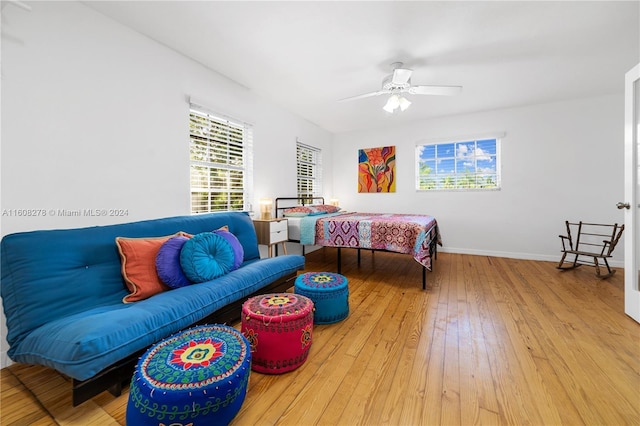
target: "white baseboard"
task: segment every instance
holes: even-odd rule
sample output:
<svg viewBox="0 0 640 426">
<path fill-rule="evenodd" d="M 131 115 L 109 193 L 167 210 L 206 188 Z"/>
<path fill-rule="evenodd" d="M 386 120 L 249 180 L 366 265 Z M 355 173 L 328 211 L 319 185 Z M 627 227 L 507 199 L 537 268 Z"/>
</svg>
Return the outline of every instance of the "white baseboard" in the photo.
<svg viewBox="0 0 640 426">
<path fill-rule="evenodd" d="M 461 254 L 509 258 L 517 259 L 543 261 L 558 263 L 560 261 L 561 255 L 560 254 L 552 255 L 543 255 L 531 253 L 507 252 L 500 251 L 480 250 L 450 247 L 438 247 L 438 252 Z M 609 263 L 611 267 L 624 268 L 624 263 L 622 260 L 610 259 Z M 323 247 L 319 246 L 305 246 L 305 252 L 309 253 Z M 299 246 L 296 242 L 295 244 Z"/>
<path fill-rule="evenodd" d="M 545 261 L 557 263 L 560 261 L 561 255 L 544 255 L 529 253 L 519 253 L 496 251 L 488 251 L 468 249 L 445 247 L 438 247 L 438 252 L 486 256 L 519 259 L 528 260 Z M 609 263 L 611 267 L 624 268 L 624 262 L 619 260 L 611 259 Z"/>
</svg>

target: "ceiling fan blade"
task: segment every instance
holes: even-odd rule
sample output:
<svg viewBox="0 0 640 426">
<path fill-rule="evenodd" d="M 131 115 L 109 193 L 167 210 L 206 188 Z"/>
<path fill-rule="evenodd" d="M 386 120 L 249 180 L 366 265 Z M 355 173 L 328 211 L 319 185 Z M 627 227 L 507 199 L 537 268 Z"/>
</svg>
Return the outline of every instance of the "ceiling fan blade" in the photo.
<svg viewBox="0 0 640 426">
<path fill-rule="evenodd" d="M 361 99 L 374 96 L 382 95 L 391 93 L 391 91 L 387 90 L 379 90 L 381 91 L 372 92 L 342 99 L 341 98 L 338 102 L 352 101 L 353 100 Z"/>
<path fill-rule="evenodd" d="M 400 68 L 396 68 L 393 72 L 393 74 L 391 82 L 395 85 L 401 85 L 406 84 L 408 83 L 413 71 L 410 69 Z"/>
<path fill-rule="evenodd" d="M 408 93 L 412 94 L 421 95 L 435 95 L 450 96 L 455 95 L 460 93 L 462 89 L 462 86 L 413 86 L 407 89 Z"/>
</svg>

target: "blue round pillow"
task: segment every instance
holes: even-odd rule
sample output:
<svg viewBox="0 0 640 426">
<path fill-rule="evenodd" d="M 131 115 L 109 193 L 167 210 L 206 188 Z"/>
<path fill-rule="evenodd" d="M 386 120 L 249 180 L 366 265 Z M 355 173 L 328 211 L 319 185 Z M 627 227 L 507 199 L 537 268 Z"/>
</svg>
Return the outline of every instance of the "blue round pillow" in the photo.
<svg viewBox="0 0 640 426">
<path fill-rule="evenodd" d="M 173 289 L 193 284 L 185 275 L 180 264 L 180 257 L 182 246 L 190 239 L 183 236 L 176 236 L 163 243 L 159 250 L 155 260 L 157 274 L 161 281 L 169 287 Z"/>
<path fill-rule="evenodd" d="M 225 230 L 217 230 L 212 232 L 214 232 L 226 239 L 231 245 L 233 249 L 234 255 L 234 263 L 232 269 L 233 270 L 237 269 L 243 262 L 244 258 L 244 251 L 242 246 L 240 242 L 236 236 L 230 232 Z"/>
<path fill-rule="evenodd" d="M 219 277 L 231 271 L 234 263 L 234 252 L 230 243 L 223 237 L 213 232 L 204 232 L 196 235 L 184 243 L 180 255 L 180 263 L 183 271 L 187 278 L 195 283 L 205 282 Z"/>
</svg>

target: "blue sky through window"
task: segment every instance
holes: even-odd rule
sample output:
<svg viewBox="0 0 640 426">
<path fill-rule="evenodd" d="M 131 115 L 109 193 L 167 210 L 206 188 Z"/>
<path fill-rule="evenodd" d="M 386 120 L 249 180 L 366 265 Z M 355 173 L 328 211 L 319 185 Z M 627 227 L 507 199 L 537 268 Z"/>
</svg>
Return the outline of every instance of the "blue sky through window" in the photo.
<svg viewBox="0 0 640 426">
<path fill-rule="evenodd" d="M 499 162 L 499 141 L 495 139 L 484 139 L 480 140 L 469 140 L 463 141 L 420 145 L 416 147 L 417 173 L 417 190 L 425 190 L 472 189 L 496 189 L 500 187 Z"/>
</svg>

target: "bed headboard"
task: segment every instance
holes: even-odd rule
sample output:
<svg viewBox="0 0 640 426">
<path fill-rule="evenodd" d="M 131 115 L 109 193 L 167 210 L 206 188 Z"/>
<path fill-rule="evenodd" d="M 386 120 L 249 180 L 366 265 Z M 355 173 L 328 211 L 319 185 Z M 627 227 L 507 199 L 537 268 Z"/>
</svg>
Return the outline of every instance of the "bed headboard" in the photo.
<svg viewBox="0 0 640 426">
<path fill-rule="evenodd" d="M 318 204 L 325 204 L 324 197 L 318 197 L 281 197 L 275 199 L 275 208 L 276 218 L 283 217 L 283 213 L 286 209 L 299 206 Z"/>
</svg>

